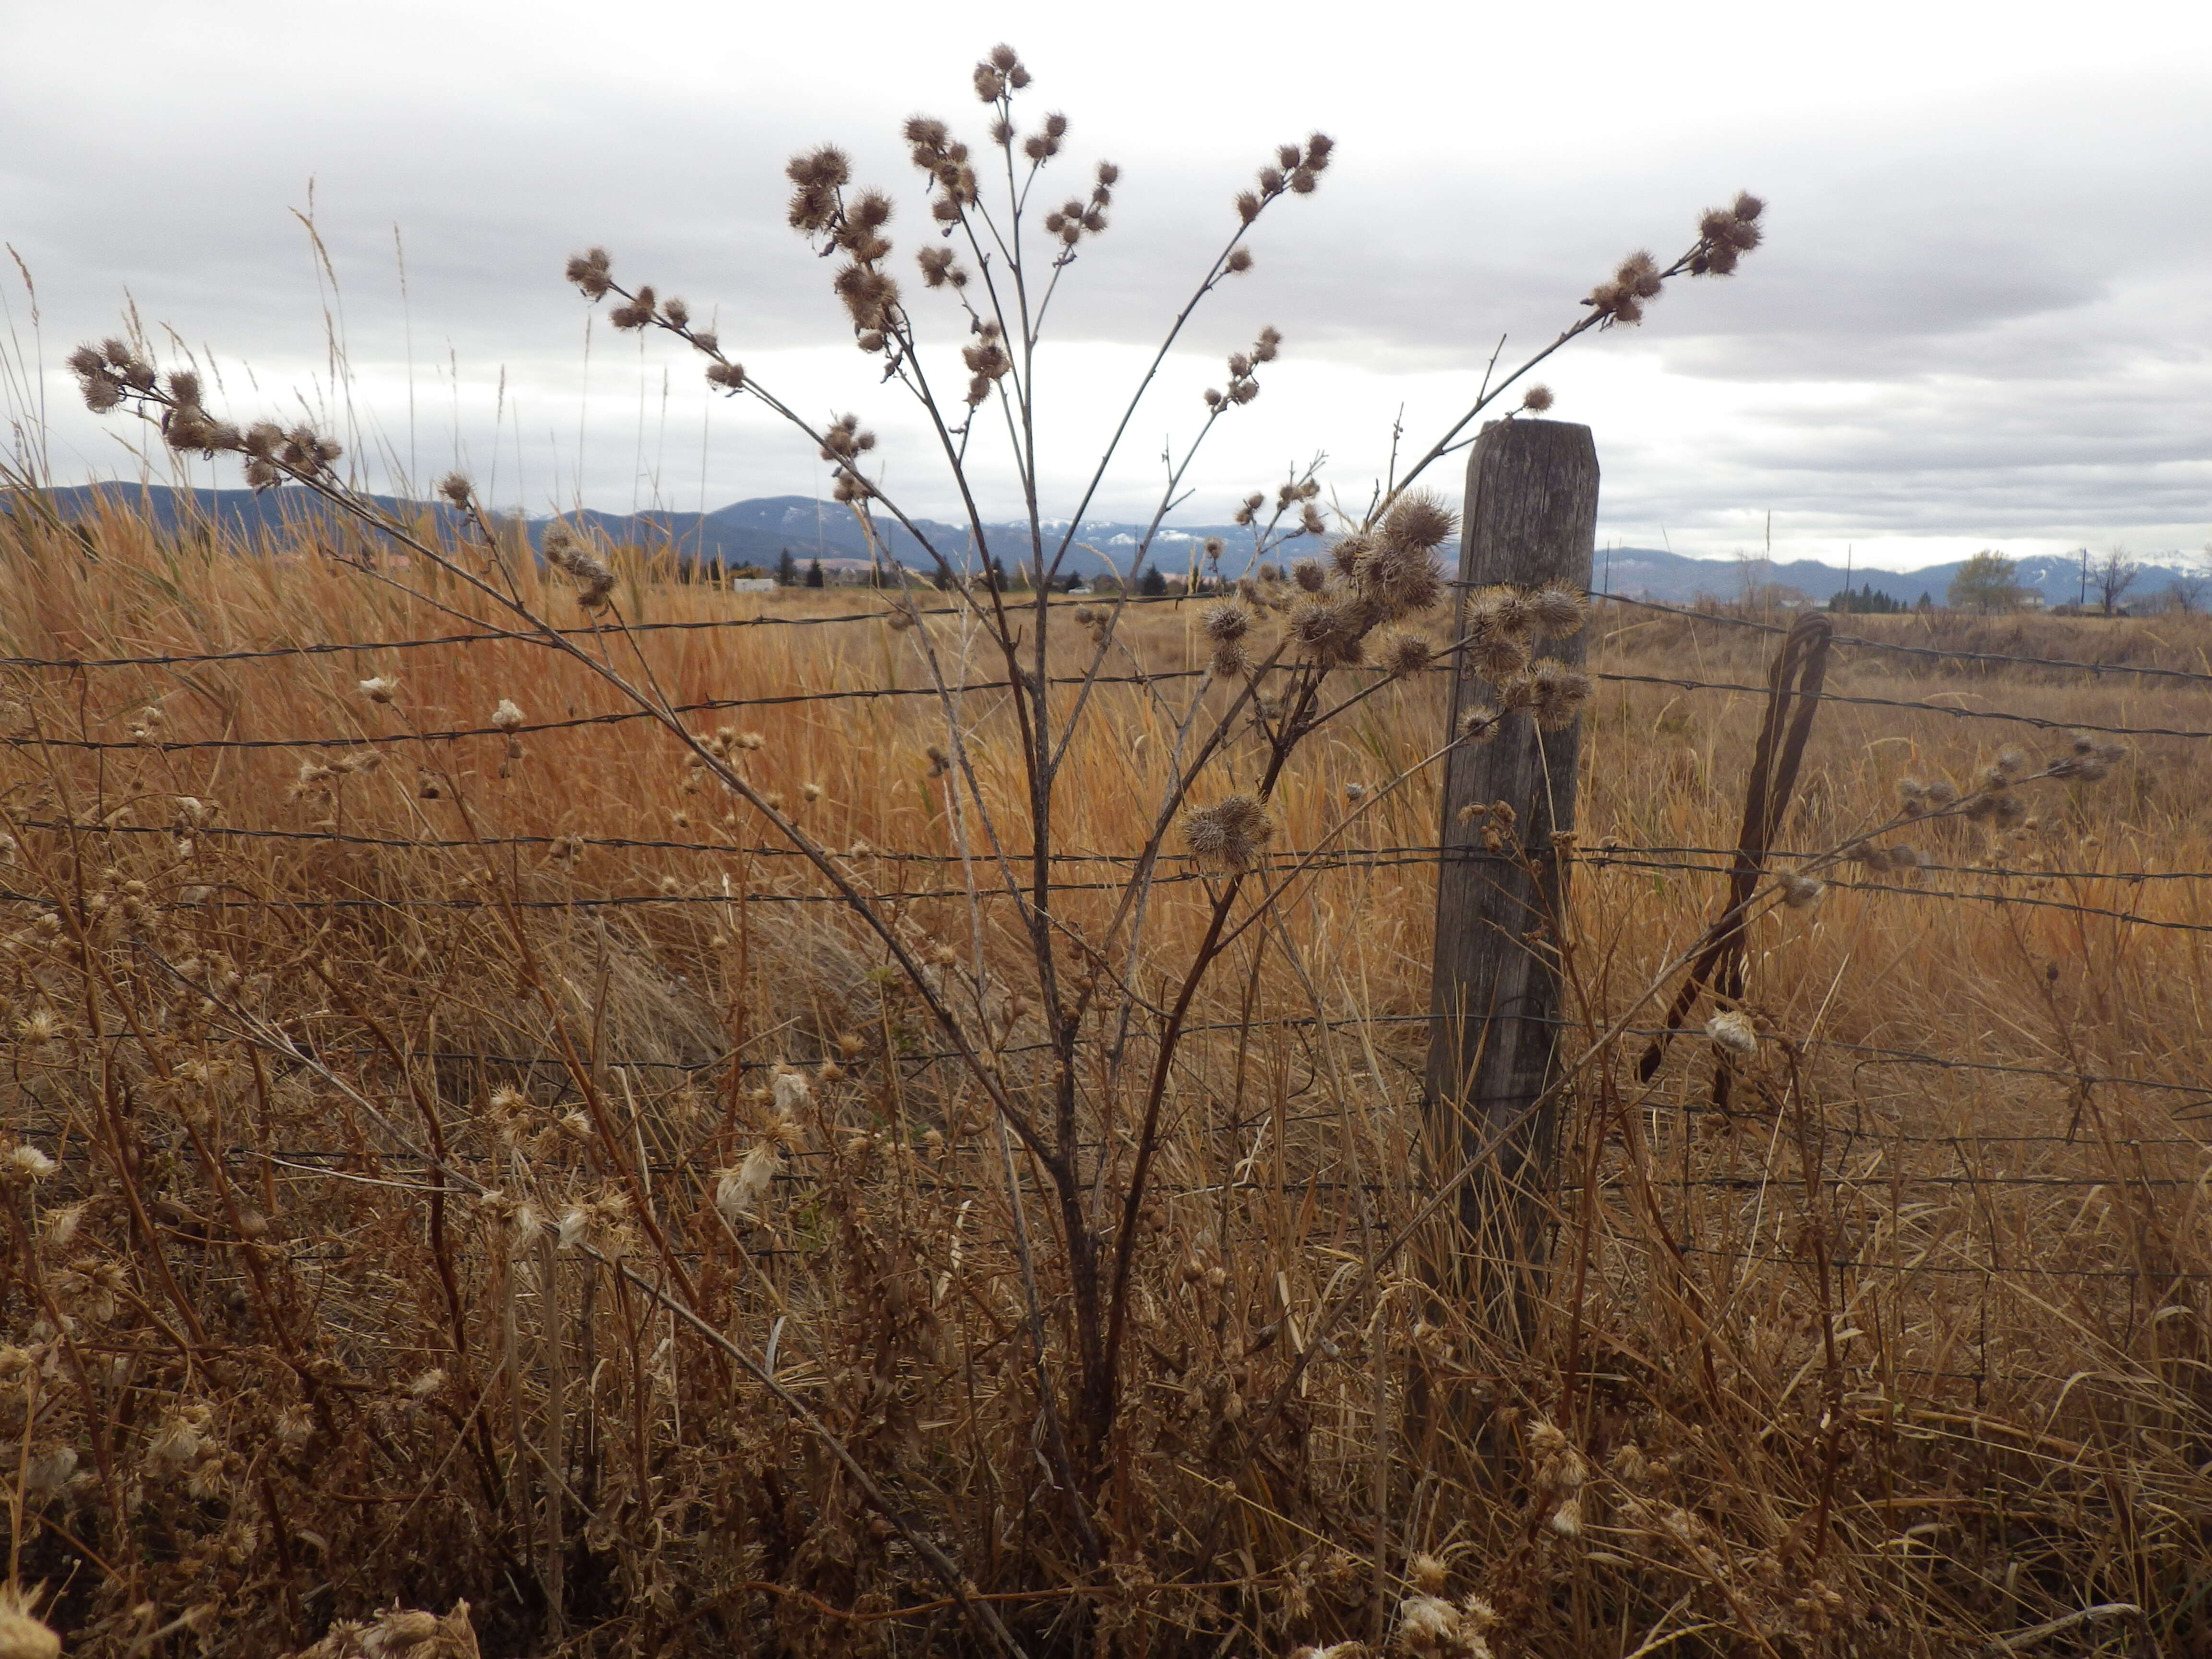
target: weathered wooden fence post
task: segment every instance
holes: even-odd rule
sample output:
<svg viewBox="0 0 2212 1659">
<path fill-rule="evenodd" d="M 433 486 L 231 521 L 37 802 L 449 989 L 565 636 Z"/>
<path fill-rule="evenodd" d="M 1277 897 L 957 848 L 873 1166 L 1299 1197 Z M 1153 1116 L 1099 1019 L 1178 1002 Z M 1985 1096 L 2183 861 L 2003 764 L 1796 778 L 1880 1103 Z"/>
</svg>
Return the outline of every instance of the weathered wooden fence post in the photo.
<svg viewBox="0 0 2212 1659">
<path fill-rule="evenodd" d="M 1518 1319 L 1522 1288 L 1540 1255 L 1542 1201 L 1552 1183 L 1556 1110 L 1531 1109 L 1553 1078 L 1560 999 L 1552 922 L 1564 900 L 1567 856 L 1553 838 L 1574 828 L 1580 720 L 1546 732 L 1525 710 L 1508 714 L 1492 741 L 1455 750 L 1446 764 L 1432 983 L 1432 1035 L 1426 1089 L 1431 1133 L 1439 1170 L 1447 1176 L 1494 1141 L 1487 1165 L 1460 1190 L 1455 1289 L 1474 1298 L 1494 1327 Z M 1468 467 L 1459 574 L 1462 611 L 1471 591 L 1498 583 L 1528 589 L 1556 581 L 1583 592 L 1591 577 L 1600 471 L 1588 427 L 1519 418 L 1490 424 L 1475 441 Z M 1462 713 L 1495 696 L 1481 680 L 1455 677 L 1449 731 L 1457 732 Z M 1547 646 L 1546 653 L 1579 665 L 1587 632 Z"/>
</svg>

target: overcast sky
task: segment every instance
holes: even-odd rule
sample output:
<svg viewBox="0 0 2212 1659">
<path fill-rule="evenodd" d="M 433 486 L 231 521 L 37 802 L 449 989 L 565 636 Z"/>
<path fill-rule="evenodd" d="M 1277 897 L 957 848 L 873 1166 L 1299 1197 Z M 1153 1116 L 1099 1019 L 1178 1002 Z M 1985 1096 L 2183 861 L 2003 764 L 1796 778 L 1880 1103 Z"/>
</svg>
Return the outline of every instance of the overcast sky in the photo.
<svg viewBox="0 0 2212 1659">
<path fill-rule="evenodd" d="M 1158 501 L 1162 446 L 1193 434 L 1224 355 L 1272 323 L 1289 344 L 1200 457 L 1184 521 L 1211 521 L 1319 451 L 1346 501 L 1364 499 L 1400 409 L 1415 447 L 1464 409 L 1501 334 L 1509 363 L 1551 338 L 1622 253 L 1680 252 L 1701 209 L 1747 186 L 1768 198 L 1768 242 L 1733 278 L 1674 283 L 1642 325 L 1582 340 L 1542 369 L 1562 417 L 1593 427 L 1605 471 L 1601 539 L 1717 556 L 1759 549 L 1771 513 L 1774 555 L 1912 566 L 1995 545 L 2015 555 L 2119 544 L 2151 556 L 2212 538 L 2212 8 L 2197 4 L 1911 3 L 1242 6 L 1133 0 L 1107 7 L 506 3 L 374 0 L 342 8 L 0 0 L 0 231 L 36 280 L 39 320 L 11 270 L 5 321 L 22 359 L 44 352 L 51 466 L 63 482 L 138 474 L 129 424 L 78 410 L 61 358 L 132 307 L 167 352 L 170 331 L 216 369 L 225 411 L 241 418 L 319 407 L 379 456 L 427 481 L 459 460 L 501 506 L 692 508 L 823 487 L 812 447 L 709 390 L 673 342 L 611 334 L 560 277 L 567 254 L 603 242 L 617 270 L 714 312 L 731 355 L 808 415 L 855 410 L 880 433 L 888 486 L 920 512 L 951 517 L 955 501 L 900 392 L 877 385 L 813 256 L 782 221 L 787 156 L 831 139 L 897 195 L 901 267 L 927 235 L 927 209 L 896 131 L 917 110 L 981 133 L 969 66 L 1003 38 L 1033 70 L 1028 118 L 1063 109 L 1073 124 L 1058 187 L 1078 188 L 1100 156 L 1121 166 L 1111 227 L 1066 274 L 1040 374 L 1049 512 L 1065 513 L 1159 335 L 1232 222 L 1231 200 L 1276 144 L 1323 128 L 1339 147 L 1318 192 L 1272 207 L 1255 234 L 1256 269 L 1212 295 L 1138 414 L 1098 509 L 1136 518 Z M 951 347 L 957 314 L 908 281 L 915 311 Z M 997 455 L 981 468 L 997 513 L 1017 504 Z M 301 218 L 310 204 L 337 284 L 321 280 Z M 333 389 L 331 334 L 351 368 Z"/>
</svg>

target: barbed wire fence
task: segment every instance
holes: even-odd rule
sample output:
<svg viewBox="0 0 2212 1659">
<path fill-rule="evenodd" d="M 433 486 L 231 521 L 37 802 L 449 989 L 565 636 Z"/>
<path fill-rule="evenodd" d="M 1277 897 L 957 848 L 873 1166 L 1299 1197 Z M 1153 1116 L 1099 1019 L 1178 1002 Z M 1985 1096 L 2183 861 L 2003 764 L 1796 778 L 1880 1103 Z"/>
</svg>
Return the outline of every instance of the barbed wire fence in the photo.
<svg viewBox="0 0 2212 1659">
<path fill-rule="evenodd" d="M 2109 1147 L 2077 1126 L 2064 1132 L 1919 1134 L 1892 1126 L 1846 1132 L 1838 1139 L 1838 1163 L 1859 1148 L 1933 1150 L 1956 1157 L 1960 1169 L 1822 1175 L 1819 1182 L 1838 1195 L 1954 1188 L 2089 1191 L 2123 1179 L 2143 1192 L 2198 1190 L 2205 1174 L 2115 1173 Z M 794 848 L 722 840 L 550 835 L 399 836 L 329 828 L 135 823 L 122 811 L 15 814 L 9 833 L 69 841 L 170 837 L 416 852 L 637 851 L 769 861 L 799 858 Z M 1830 878 L 1828 886 L 1918 905 L 1966 905 L 2056 913 L 2112 927 L 2212 934 L 2212 921 L 2050 894 L 2053 884 L 2200 893 L 2212 870 L 2025 866 L 1929 861 L 1904 881 Z M 304 753 L 441 745 L 617 726 L 651 717 L 641 710 L 546 720 L 418 730 L 179 738 L 147 732 L 120 738 L 21 728 L 3 738 L 13 750 L 183 755 L 266 750 Z M 215 915 L 255 910 L 555 910 L 845 904 L 839 894 L 749 887 L 741 898 L 691 891 L 569 893 L 556 897 L 480 895 L 259 895 L 211 884 L 173 902 Z M 2071 1100 L 2104 1091 L 2160 1101 L 2181 1128 L 2212 1109 L 2212 1087 L 2203 1081 L 1805 1036 L 1789 1043 L 1798 1056 L 1826 1056 L 1850 1067 L 1960 1073 L 2059 1086 Z M 23 681 L 316 658 L 470 649 L 529 637 L 491 631 L 100 657 L 0 656 L 0 668 Z M 1964 649 L 1838 634 L 1838 650 L 2113 680 L 2212 686 L 2212 675 L 2173 668 Z M 2094 720 L 1821 689 L 1818 702 L 2137 739 L 2206 740 L 2212 729 Z M 1740 849 L 1690 843 L 1633 845 L 1612 841 L 1574 851 L 1576 868 L 1726 882 Z M 1261 868 L 1269 877 L 1431 868 L 1486 854 L 1433 846 L 1391 844 L 1275 854 Z M 1842 1276 L 1875 1273 L 2130 1282 L 2147 1279 L 2139 1267 L 1919 1261 L 1906 1266 L 1838 1255 L 1828 1266 Z M 678 714 L 702 714 L 937 696 L 934 688 L 866 686 L 682 702 Z M 593 1059 L 609 1073 L 664 1073 L 698 1080 L 770 1072 L 779 1062 L 727 1051 L 682 1060 L 609 1054 Z M 822 616 L 761 616 L 629 624 L 637 635 L 880 625 L 883 611 Z M 1785 626 L 1730 611 L 1591 593 L 1592 602 L 1678 618 L 1686 626 L 1780 635 Z M 1396 1012 L 1330 1021 L 1309 1017 L 1198 1025 L 1194 1031 L 1270 1029 L 1297 1036 L 1358 1026 L 1420 1034 L 1431 1016 Z M 563 1063 L 553 1055 L 435 1048 L 405 1050 L 407 1060 L 559 1077 Z M 1595 667 L 1595 681 L 1730 698 L 1767 696 L 1768 687 L 1727 678 L 1626 672 Z M 264 1160 L 303 1177 L 340 1170 L 358 1155 L 332 1147 L 228 1147 L 226 1158 Z M 1133 855 L 1089 851 L 1054 855 L 1072 874 L 1055 891 L 1118 891 Z M 866 846 L 852 849 L 856 865 L 890 870 L 957 867 L 962 855 L 942 850 Z M 1005 896 L 991 885 L 876 884 L 871 896 L 892 903 Z M 1778 1177 L 1706 1170 L 1669 1178 L 1678 1188 L 1759 1196 Z M 1200 678 L 1203 670 L 1069 677 L 1053 684 L 1138 686 Z M 2212 1153 L 2212 1142 L 2181 1133 L 2123 1138 L 2128 1152 Z M 58 897 L 3 885 L 0 902 L 21 914 L 52 908 Z M 1151 873 L 1154 884 L 1203 882 L 1207 872 L 1187 867 Z M 1649 1023 L 1620 1026 L 1620 1037 L 1662 1037 L 1679 1033 Z M 902 1057 L 919 1069 L 957 1056 L 920 1049 Z M 1256 1124 L 1231 1120 L 1212 1133 L 1248 1133 Z M 959 615 L 951 605 L 914 612 L 924 619 Z M 1684 1254 L 1712 1255 L 1717 1246 L 1683 1243 Z M 2046 1168 L 2000 1167 L 2039 1154 Z M 804 1158 L 781 1179 L 805 1182 Z M 1393 1052 L 1401 1068 L 1418 1076 L 1419 1064 Z M 405 1164 L 388 1153 L 379 1163 L 387 1173 Z M 988 681 L 964 690 L 1007 690 Z M 1559 1022 L 1587 1032 L 1589 1020 Z"/>
</svg>

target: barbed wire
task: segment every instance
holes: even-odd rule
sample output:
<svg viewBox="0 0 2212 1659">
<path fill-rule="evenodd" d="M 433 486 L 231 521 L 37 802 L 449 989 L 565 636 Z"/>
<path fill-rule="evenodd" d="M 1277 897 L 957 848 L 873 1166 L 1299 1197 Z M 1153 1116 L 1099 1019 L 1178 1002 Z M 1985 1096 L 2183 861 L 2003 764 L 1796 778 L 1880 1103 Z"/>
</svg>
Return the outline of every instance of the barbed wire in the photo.
<svg viewBox="0 0 2212 1659">
<path fill-rule="evenodd" d="M 532 898 L 514 896 L 365 896 L 286 898 L 218 892 L 202 899 L 173 901 L 172 908 L 213 912 L 391 909 L 505 912 L 758 904 L 852 906 L 845 895 L 750 888 L 730 893 L 660 892 Z M 1966 891 L 1830 877 L 1824 884 L 1838 890 L 1887 894 L 1923 900 L 1969 902 L 1997 907 L 2015 906 L 2106 919 L 2136 927 L 2185 933 L 2212 933 L 2212 923 L 2145 915 L 2136 911 L 2017 893 Z M 1386 857 L 1350 850 L 1266 867 L 1259 873 L 1285 876 L 1474 862 L 1512 863 L 1512 855 L 1465 848 L 1410 850 Z M 980 884 L 974 886 L 881 890 L 864 895 L 868 902 L 898 903 L 1023 898 L 1030 890 Z M 1637 857 L 1628 848 L 1581 854 L 1577 861 L 1589 866 L 1724 878 L 1731 872 L 1723 866 Z M 1152 885 L 1178 885 L 1220 879 L 1216 872 L 1200 867 L 1152 874 Z M 1048 890 L 1056 894 L 1124 891 L 1126 881 L 1052 882 Z M 0 888 L 0 901 L 56 908 L 58 902 L 51 896 Z M 873 853 L 833 850 L 833 855 L 859 863 Z M 137 827 L 128 832 L 170 835 L 182 832 Z"/>
<path fill-rule="evenodd" d="M 1984 1278 L 2027 1277 L 2094 1279 L 2125 1279 L 2141 1282 L 2212 1282 L 2212 1273 L 2131 1268 L 2105 1268 L 1889 1262 L 1837 1256 L 1827 1259 L 1826 1267 L 1841 1271 L 1966 1275 Z M 1683 1243 L 1667 1247 L 1684 1254 L 1802 1267 L 1817 1267 L 1816 1259 L 1742 1250 L 1729 1250 Z"/>
<path fill-rule="evenodd" d="M 752 904 L 852 906 L 853 901 L 840 893 L 804 893 L 751 887 L 732 894 L 665 892 L 567 896 L 560 898 L 398 896 L 291 898 L 216 894 L 204 899 L 173 902 L 179 909 L 236 910 L 395 909 L 525 911 Z M 2153 916 L 2113 907 L 2010 892 L 1979 892 L 1850 879 L 1830 875 L 1824 884 L 1832 890 L 1887 894 L 1928 901 L 1960 901 L 1999 907 L 2015 906 L 2112 920 L 2133 926 L 2179 933 L 2212 933 L 2212 923 Z M 1461 848 L 1412 850 L 1387 857 L 1351 851 L 1261 867 L 1258 873 L 1281 875 L 1485 862 L 1515 863 L 1512 854 Z M 1637 857 L 1629 848 L 1579 854 L 1577 862 L 1588 866 L 1725 878 L 1731 872 L 1719 865 Z M 975 886 L 878 890 L 863 895 L 870 903 L 1021 898 L 1031 890 L 979 884 Z M 1219 880 L 1217 872 L 1202 868 L 1176 870 L 1147 878 L 1153 886 Z M 1121 891 L 1125 881 L 1048 883 L 1053 893 Z M 55 898 L 11 890 L 0 890 L 0 901 L 55 906 Z M 832 855 L 859 863 L 873 855 L 873 850 L 847 852 L 832 848 Z M 185 832 L 140 827 L 124 832 L 173 834 Z"/>
<path fill-rule="evenodd" d="M 2212 1103 L 2212 1083 L 2192 1085 L 2118 1074 L 1941 1055 L 1928 1051 L 1832 1038 L 1784 1038 L 1793 1046 L 1869 1056 L 1871 1062 L 2043 1079 L 2081 1088 L 2111 1086 L 2194 1097 L 2193 1103 Z M 1279 1030 L 1331 1031 L 1372 1026 L 1431 1026 L 1433 1014 L 1408 1012 L 1320 1018 L 1308 1014 L 1190 1024 L 1182 1029 L 1190 1035 Z M 747 1060 L 727 1050 L 696 1061 L 604 1056 L 586 1058 L 587 1066 L 697 1073 L 733 1065 L 738 1073 L 775 1071 L 790 1064 L 786 1059 Z M 1856 1137 L 1902 1145 L 1938 1145 L 1958 1147 L 1991 1144 L 2095 1144 L 2094 1139 L 2072 1135 L 1910 1134 L 1900 1132 L 1864 1131 Z M 440 1062 L 569 1069 L 568 1061 L 556 1054 L 521 1055 L 492 1051 L 408 1049 L 404 1057 Z M 901 1051 L 893 1057 L 902 1063 L 925 1065 L 964 1058 L 957 1049 Z M 2212 1139 L 2130 1137 L 2122 1144 L 2212 1148 Z M 1622 1026 L 1624 1036 L 1696 1036 L 1697 1027 Z M 998 1045 L 990 1052 L 1001 1058 L 1050 1053 L 1050 1042 Z M 1530 1021 L 1595 1036 L 1595 1028 L 1583 1021 L 1556 1016 Z M 351 1050 L 355 1057 L 382 1057 L 381 1048 Z M 1254 1125 L 1272 1115 L 1264 1111 L 1248 1121 Z"/>
<path fill-rule="evenodd" d="M 0 654 L 0 668 L 85 670 L 201 665 L 226 662 L 397 651 L 501 642 L 544 645 L 546 633 L 489 629 L 478 632 L 359 641 L 249 647 L 217 651 L 94 658 L 52 658 Z M 550 629 L 550 635 L 562 638 L 619 637 L 623 635 L 685 632 L 755 628 L 801 628 L 887 622 L 902 611 L 888 608 L 813 617 L 754 617 L 635 623 L 617 625 Z M 1134 605 L 1193 601 L 1190 595 L 1102 595 L 1102 602 Z M 905 614 L 921 618 L 978 614 L 975 606 L 916 607 Z M 1064 599 L 1052 602 L 1062 605 L 1076 602 Z"/>
<path fill-rule="evenodd" d="M 1861 647 L 1889 653 L 2078 671 L 2097 676 L 2121 674 L 2170 678 L 2212 685 L 2212 673 L 2150 665 L 2105 663 L 1936 647 L 1913 646 L 1866 636 L 1837 634 L 1831 636 L 1832 645 Z M 1618 594 L 1586 591 L 1589 599 L 1775 635 L 1786 635 L 1790 629 L 1782 625 Z"/>
<path fill-rule="evenodd" d="M 487 835 L 471 837 L 377 836 L 331 830 L 295 830 L 189 824 L 156 825 L 46 819 L 19 819 L 18 828 L 52 832 L 276 840 L 434 851 L 569 846 L 618 850 L 664 850 L 749 858 L 807 858 L 797 847 L 561 834 Z M 1376 847 L 1276 852 L 1256 867 L 1261 872 L 1282 873 L 1313 859 L 1388 860 L 1407 863 L 1499 860 L 1511 856 L 1480 848 L 1387 843 Z M 2212 880 L 2212 870 L 2098 870 L 1927 863 L 1917 866 L 1923 871 L 2004 879 L 2148 882 Z M 1576 852 L 1578 863 L 1628 865 L 1646 855 L 1674 854 L 1734 860 L 1741 855 L 1735 848 L 1683 844 L 1639 845 L 1610 841 Z M 839 855 L 889 861 L 984 867 L 994 861 L 983 856 L 880 848 L 870 843 L 855 843 L 861 850 Z M 1144 861 L 1139 854 L 1054 853 L 1048 859 L 1054 864 L 1137 866 Z M 1827 855 L 1827 850 L 1773 849 L 1769 859 L 1806 860 Z M 1025 866 L 1034 855 L 1028 850 L 1009 850 L 1007 860 Z M 1163 853 L 1158 862 L 1176 865 L 1188 862 L 1187 856 Z M 1715 866 L 1662 864 L 1652 867 L 1703 871 Z M 1954 895 L 1927 890 L 1910 890 L 1944 897 Z"/>
<path fill-rule="evenodd" d="M 173 739 L 148 737 L 106 739 L 12 734 L 0 739 L 11 747 L 97 751 L 186 752 L 190 751 L 363 748 L 389 744 L 452 742 L 471 738 L 507 738 L 653 720 L 658 711 L 640 708 L 505 727 L 484 726 L 367 736 Z M 2013 711 L 1966 709 L 1937 703 L 1822 690 L 1799 694 L 1818 701 L 1929 713 L 1954 719 L 2016 723 L 2046 731 L 2084 731 L 2110 735 L 2197 739 L 2212 738 L 2212 730 L 2124 725 L 2033 715 Z M 936 686 L 862 688 L 709 700 L 671 706 L 670 712 L 680 714 L 836 702 L 944 696 Z M 1766 697 L 1766 685 L 1592 670 L 1592 678 L 1607 683 L 1648 684 L 1688 691 L 1721 691 Z M 1048 685 L 1146 685 L 1208 677 L 1206 668 L 1189 668 L 1120 675 L 1049 677 Z M 957 695 L 1012 690 L 1009 681 L 989 681 L 948 688 Z"/>
<path fill-rule="evenodd" d="M 1955 718 L 2018 723 L 2045 730 L 2085 731 L 2112 735 L 2193 738 L 2212 738 L 2212 730 L 2105 724 L 2076 719 L 2053 719 L 2010 711 L 1965 709 L 1928 702 L 1823 691 L 1795 693 L 1805 700 L 1926 712 Z M 1686 678 L 1591 671 L 1593 679 L 1613 683 L 1651 684 L 1688 691 L 1721 690 L 1768 697 L 1771 689 L 1766 685 L 1707 681 Z"/>
<path fill-rule="evenodd" d="M 661 710 L 636 708 L 556 720 L 369 735 L 170 740 L 149 737 L 113 739 L 13 735 L 0 738 L 11 747 L 104 751 L 127 750 L 172 753 L 196 750 L 250 750 L 289 749 L 352 749 L 388 744 L 444 743 L 474 738 L 515 738 L 538 733 L 657 720 Z M 991 681 L 963 684 L 941 691 L 934 686 L 860 688 L 700 701 L 669 706 L 668 714 L 683 714 L 823 702 L 984 694 L 1012 690 L 1012 682 Z M 1052 677 L 1044 682 L 1048 685 L 1121 684 L 1146 685 L 1205 676 L 1206 670 L 1189 669 L 1121 675 Z"/>
</svg>

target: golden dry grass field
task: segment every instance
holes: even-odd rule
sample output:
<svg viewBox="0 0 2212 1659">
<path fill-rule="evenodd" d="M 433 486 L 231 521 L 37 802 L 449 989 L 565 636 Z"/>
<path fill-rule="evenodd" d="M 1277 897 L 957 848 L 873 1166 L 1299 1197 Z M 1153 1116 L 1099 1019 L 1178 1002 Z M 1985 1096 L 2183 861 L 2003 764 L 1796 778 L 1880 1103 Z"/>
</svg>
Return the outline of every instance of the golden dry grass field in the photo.
<svg viewBox="0 0 2212 1659">
<path fill-rule="evenodd" d="M 1438 827 L 1439 676 L 1392 685 L 1301 754 L 1274 797 L 1276 869 L 1322 848 L 1240 939 L 1194 1006 L 1140 1249 L 1129 1392 L 1086 1561 L 1044 1455 L 1050 1355 L 1074 1341 L 1044 1190 L 827 880 L 588 673 L 524 641 L 255 657 L 228 653 L 481 632 L 482 605 L 420 568 L 363 572 L 315 553 L 165 545 L 125 514 L 76 532 L 0 519 L 0 653 L 6 654 L 0 1077 L 8 1245 L 0 1302 L 0 1447 L 11 1573 L 76 1654 L 966 1652 L 982 1602 L 1033 1652 L 1282 1655 L 1342 1643 L 1470 1655 L 1957 1654 L 2059 1620 L 2042 1652 L 2212 1652 L 2212 1125 L 2210 681 L 1884 653 L 1839 642 L 1829 678 L 1822 705 L 1782 845 L 1817 854 L 1890 817 L 1900 778 L 1971 780 L 2002 748 L 2063 754 L 2073 725 L 2144 729 L 2106 780 L 2025 784 L 2028 821 L 2001 832 L 1955 817 L 1913 832 L 1923 868 L 1839 871 L 1818 902 L 1754 924 L 1745 996 L 1758 1052 L 1727 1060 L 1693 1028 L 1643 1085 L 1644 990 L 1715 915 L 1763 704 L 1761 687 L 1778 634 L 1610 603 L 1592 617 L 1578 854 L 1563 933 L 1574 1044 L 1623 1022 L 1569 1103 L 1544 1277 L 1524 1341 L 1477 1324 L 1440 1287 L 1441 1235 L 1381 1259 L 1437 1175 L 1419 1115 Z M 635 631 L 603 639 L 828 846 L 975 1012 L 1008 1075 L 1046 1063 L 992 852 L 930 758 L 946 726 L 920 653 L 971 663 L 960 714 L 1014 850 L 1025 809 L 993 665 L 957 611 L 900 629 L 865 590 L 731 597 L 633 568 L 615 594 Z M 1133 608 L 1060 791 L 1058 923 L 1072 939 L 1107 925 L 1151 823 L 1206 651 L 1193 604 Z M 1959 617 L 1842 617 L 1842 633 L 1934 647 L 2212 672 L 2203 621 Z M 1206 884 L 1179 858 L 1156 886 L 1130 998 L 1155 997 L 1204 924 Z M 1107 1065 L 1125 1004 L 1105 997 L 1085 1054 Z M 1086 1122 L 1108 1182 L 1132 1126 Z M 960 1596 L 923 1571 L 927 1545 L 957 1564 Z"/>
</svg>

